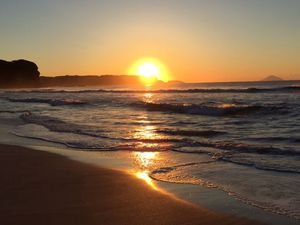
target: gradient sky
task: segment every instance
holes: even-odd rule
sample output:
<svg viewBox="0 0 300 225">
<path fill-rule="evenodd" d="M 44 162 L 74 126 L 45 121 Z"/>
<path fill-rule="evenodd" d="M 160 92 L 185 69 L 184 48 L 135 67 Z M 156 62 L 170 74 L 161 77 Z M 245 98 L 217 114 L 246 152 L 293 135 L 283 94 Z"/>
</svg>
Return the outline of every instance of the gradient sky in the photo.
<svg viewBox="0 0 300 225">
<path fill-rule="evenodd" d="M 256 80 L 272 74 L 280 76 L 285 79 L 300 79 L 300 0 L 143 0 L 0 0 L 0 58 L 7 60 L 23 58 L 31 60 L 37 63 L 43 75 L 88 74 L 126 74 L 130 66 L 137 60 L 144 57 L 153 57 L 159 59 L 168 67 L 173 79 L 191 82 Z"/>
</svg>

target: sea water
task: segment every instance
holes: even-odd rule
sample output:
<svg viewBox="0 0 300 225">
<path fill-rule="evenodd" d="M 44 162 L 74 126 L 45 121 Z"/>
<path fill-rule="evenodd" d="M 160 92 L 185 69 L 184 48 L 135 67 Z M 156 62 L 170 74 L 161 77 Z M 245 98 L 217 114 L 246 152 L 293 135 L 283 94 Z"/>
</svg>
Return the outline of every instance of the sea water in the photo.
<svg viewBox="0 0 300 225">
<path fill-rule="evenodd" d="M 75 150 L 80 149 L 87 151 L 128 151 L 141 169 L 154 179 L 171 183 L 192 184 L 221 189 L 243 202 L 274 212 L 300 219 L 300 82 L 234 83 L 212 84 L 182 84 L 169 89 L 149 89 L 145 90 L 125 88 L 74 88 L 64 89 L 60 88 L 27 90 L 1 90 L 0 95 L 0 118 L 9 115 L 20 119 L 24 122 L 11 131 L 14 135 L 63 144 Z"/>
</svg>

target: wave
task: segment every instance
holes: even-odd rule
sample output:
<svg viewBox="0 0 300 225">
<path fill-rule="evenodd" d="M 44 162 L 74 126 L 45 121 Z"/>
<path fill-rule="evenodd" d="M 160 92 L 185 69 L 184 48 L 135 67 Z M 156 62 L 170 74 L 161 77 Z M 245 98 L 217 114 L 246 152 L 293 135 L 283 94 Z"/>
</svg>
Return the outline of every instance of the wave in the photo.
<svg viewBox="0 0 300 225">
<path fill-rule="evenodd" d="M 7 113 L 11 114 L 20 113 L 25 113 L 29 111 L 27 110 L 0 110 L 0 113 Z"/>
<path fill-rule="evenodd" d="M 271 106 L 249 105 L 242 105 L 238 106 L 233 104 L 227 104 L 212 106 L 192 104 L 180 104 L 158 103 L 141 102 L 131 103 L 132 106 L 137 107 L 143 108 L 149 111 L 156 111 L 176 113 L 187 114 L 201 115 L 212 116 L 226 116 L 243 115 L 247 115 L 253 113 L 273 113 L 279 110 L 283 113 L 287 113 L 286 109 L 284 112 L 284 107 Z"/>
<path fill-rule="evenodd" d="M 184 141 L 179 138 L 155 138 L 151 139 L 139 138 L 140 139 L 135 138 L 113 137 L 108 134 L 103 130 L 101 130 L 97 127 L 86 126 L 64 121 L 60 119 L 48 116 L 36 114 L 28 111 L 20 115 L 20 118 L 24 121 L 28 123 L 40 125 L 46 128 L 51 131 L 62 133 L 69 133 L 88 136 L 98 138 L 110 139 L 116 141 L 129 143 L 127 142 L 136 142 L 140 144 L 144 144 L 144 149 L 152 145 L 157 144 L 163 145 L 167 143 L 178 143 Z M 130 149 L 126 145 L 122 145 L 119 149 Z M 130 145 L 132 152 L 135 146 Z M 161 147 L 156 145 L 156 149 Z M 80 148 L 80 146 L 76 146 L 76 148 Z M 165 150 L 165 148 L 162 149 Z"/>
<path fill-rule="evenodd" d="M 257 169 L 277 172 L 288 173 L 293 173 L 300 174 L 299 157 L 295 157 L 291 156 L 287 157 L 278 156 L 274 156 L 270 158 L 269 156 L 265 157 L 260 156 L 260 157 L 255 156 L 248 154 L 237 154 L 239 155 L 234 155 L 222 158 L 222 161 L 233 163 L 240 165 L 253 167 Z"/>
<path fill-rule="evenodd" d="M 171 135 L 186 136 L 193 137 L 191 136 L 198 137 L 210 137 L 222 135 L 227 133 L 225 132 L 210 130 L 190 130 L 172 129 L 160 129 L 162 130 L 157 130 L 158 133 L 161 133 Z"/>
<path fill-rule="evenodd" d="M 58 120 L 54 119 L 56 126 L 51 125 L 45 126 L 38 124 L 33 119 L 29 120 L 35 123 L 29 123 L 24 125 L 20 125 L 13 130 L 12 133 L 17 136 L 46 141 L 52 143 L 61 144 L 71 148 L 76 149 L 91 151 L 132 151 L 149 152 L 168 151 L 172 151 L 172 145 L 168 139 L 154 140 L 143 140 L 133 139 L 111 138 L 99 135 L 95 133 L 90 132 L 82 130 L 77 130 L 73 127 L 71 123 L 61 122 Z M 62 130 L 57 128 L 63 125 L 61 124 L 68 124 L 68 126 L 73 128 L 68 128 Z M 51 122 L 51 117 L 46 122 Z M 43 119 L 48 118 L 46 117 L 42 117 Z"/>
<path fill-rule="evenodd" d="M 258 93 L 281 92 L 300 92 L 300 86 L 296 85 L 289 86 L 270 88 L 259 88 L 255 87 L 245 88 L 205 88 L 183 89 L 162 89 L 144 90 L 110 89 L 101 89 L 79 90 L 67 90 L 47 89 L 29 90 L 11 91 L 7 91 L 4 93 L 9 93 L 13 92 L 24 93 L 92 93 L 96 92 L 113 93 Z"/>
<path fill-rule="evenodd" d="M 227 150 L 224 152 L 218 152 L 214 153 L 214 158 L 223 159 L 224 159 L 230 155 L 237 153 L 254 153 L 262 155 L 273 155 L 300 156 L 300 152 L 289 148 L 283 149 L 271 146 L 259 145 L 253 145 L 242 143 L 238 143 L 227 141 L 218 141 L 214 142 L 206 141 L 199 142 L 201 141 L 194 141 L 189 143 L 188 149 L 182 148 L 181 147 L 172 149 L 175 151 L 186 153 L 207 153 L 207 151 L 202 151 L 202 149 L 197 147 L 205 147 L 223 150 Z"/>
<path fill-rule="evenodd" d="M 300 143 L 300 137 L 292 137 L 294 136 L 286 137 L 275 136 L 273 137 L 252 137 L 254 138 L 249 137 L 247 138 L 248 140 L 257 141 L 276 142 L 285 142 L 296 143 Z"/>
<path fill-rule="evenodd" d="M 247 167 L 252 167 L 259 170 L 271 171 L 281 173 L 300 174 L 300 165 L 299 167 L 300 152 L 287 148 L 283 149 L 270 146 L 246 144 L 244 143 L 237 143 L 229 141 L 194 141 L 185 137 L 186 136 L 200 135 L 209 137 L 223 134 L 223 132 L 207 130 L 202 131 L 192 130 L 185 130 L 159 129 L 152 132 L 161 132 L 176 136 L 183 136 L 184 138 L 177 137 L 171 138 L 167 136 L 166 137 L 151 139 L 135 138 L 124 138 L 116 136 L 110 137 L 106 132 L 95 127 L 86 126 L 72 123 L 57 118 L 26 112 L 19 117 L 29 124 L 17 127 L 14 131 L 14 135 L 42 140 L 65 145 L 74 149 L 93 151 L 130 151 L 153 152 L 173 151 L 184 153 L 203 154 L 208 163 L 213 162 L 225 162 L 229 164 L 235 164 Z M 176 170 L 183 167 L 190 166 L 198 166 L 194 162 L 174 167 L 165 167 L 153 173 L 156 177 Z M 202 185 L 210 186 L 211 184 L 202 180 Z M 192 178 L 191 180 L 184 180 L 184 182 L 195 182 Z"/>
<path fill-rule="evenodd" d="M 171 150 L 186 153 L 203 153 L 201 147 L 218 149 L 227 151 L 225 155 L 217 153 L 213 156 L 220 159 L 228 157 L 228 152 L 232 153 L 253 153 L 262 154 L 281 155 L 300 156 L 300 152 L 288 148 L 284 149 L 278 148 L 271 146 L 257 145 L 253 145 L 242 143 L 238 143 L 227 141 L 195 141 L 184 138 L 171 138 L 167 137 L 150 139 L 136 138 L 129 138 L 111 136 L 104 131 L 96 127 L 82 125 L 69 122 L 57 118 L 31 113 L 33 112 L 26 112 L 20 115 L 20 117 L 24 122 L 40 125 L 52 131 L 57 132 L 71 133 L 75 134 L 84 135 L 92 137 L 110 139 L 124 143 L 133 142 L 138 142 L 144 144 L 160 144 L 169 143 L 174 145 Z M 157 129 L 155 132 L 181 136 L 194 136 L 211 137 L 217 135 L 221 135 L 226 133 L 210 130 L 205 131 L 185 130 Z M 191 147 L 193 150 L 187 150 L 181 147 Z"/>
<path fill-rule="evenodd" d="M 90 132 L 86 131 L 85 133 L 82 131 L 85 127 L 83 125 L 79 125 L 74 123 L 67 122 L 53 117 L 35 114 L 31 112 L 28 111 L 20 115 L 20 118 L 24 121 L 28 123 L 31 123 L 40 125 L 44 127 L 45 127 L 51 131 L 60 132 L 65 132 L 79 134 L 84 134 L 92 136 L 98 136 L 100 135 Z M 88 129 L 86 126 L 86 130 Z M 100 132 L 99 130 L 96 131 Z"/>
<path fill-rule="evenodd" d="M 32 103 L 44 103 L 48 104 L 52 106 L 57 106 L 74 105 L 84 105 L 88 103 L 86 102 L 81 100 L 73 99 L 49 99 L 31 98 L 23 98 L 25 99 L 19 98 L 9 98 L 7 99 L 11 102 L 15 102 Z"/>
<path fill-rule="evenodd" d="M 298 164 L 298 160 L 300 159 L 294 158 L 285 158 L 285 160 L 280 160 L 274 159 L 267 157 L 262 160 L 261 158 L 257 158 L 256 156 L 242 155 L 242 154 L 235 157 L 228 157 L 225 161 L 225 159 L 221 160 L 224 161 L 229 162 L 240 165 L 253 167 L 260 170 L 265 170 L 277 172 L 288 173 L 293 173 L 300 174 L 300 167 Z M 151 170 L 151 175 L 162 174 L 168 173 L 181 167 L 197 166 L 198 165 L 204 164 L 215 163 L 216 158 L 215 160 L 196 162 L 181 164 L 173 166 L 159 168 L 152 171 Z"/>
<path fill-rule="evenodd" d="M 156 90 L 151 91 L 149 92 L 157 93 L 258 93 L 279 92 L 300 92 L 300 86 L 284 86 L 286 87 L 266 88 L 257 88 L 253 87 L 247 88 L 208 88 L 210 89 L 205 88 L 185 89 L 176 89 Z M 118 91 L 121 92 L 135 92 L 133 91 Z M 149 91 L 138 91 L 141 92 L 147 92 Z"/>
<path fill-rule="evenodd" d="M 199 185 L 210 188 L 216 188 L 224 191 L 239 200 L 247 204 L 272 212 L 293 217 L 293 218 L 300 219 L 300 212 L 297 202 L 298 190 L 294 180 L 283 174 L 266 173 L 268 174 L 257 173 L 253 170 L 247 170 L 244 174 L 251 174 L 250 177 L 255 176 L 255 182 L 252 183 L 253 179 L 245 180 L 245 176 L 240 175 L 224 178 L 224 172 L 226 175 L 226 170 L 234 169 L 234 167 L 230 167 L 222 166 L 221 172 L 216 161 L 201 161 L 199 162 L 195 162 L 173 165 L 166 167 L 155 168 L 148 174 L 152 179 L 163 182 L 174 183 Z M 274 190 L 274 185 L 278 185 L 275 191 Z"/>
</svg>

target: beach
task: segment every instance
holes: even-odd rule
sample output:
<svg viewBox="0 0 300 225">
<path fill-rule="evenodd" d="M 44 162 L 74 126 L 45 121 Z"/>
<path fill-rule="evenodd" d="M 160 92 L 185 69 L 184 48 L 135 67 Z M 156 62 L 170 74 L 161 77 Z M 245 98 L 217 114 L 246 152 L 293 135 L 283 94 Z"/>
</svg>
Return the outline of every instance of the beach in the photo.
<svg viewBox="0 0 300 225">
<path fill-rule="evenodd" d="M 80 224 L 151 224 L 256 224 L 256 223 L 224 214 L 216 213 L 180 200 L 169 194 L 153 189 L 143 181 L 130 174 L 116 170 L 111 170 L 73 161 L 62 156 L 50 153 L 17 146 L 1 145 L 0 158 L 0 178 L 2 182 L 0 193 L 0 224 L 7 224 Z"/>
<path fill-rule="evenodd" d="M 1 56 L 0 61 L 0 225 L 111 225 L 214 225 L 254 224 L 277 225 L 300 225 L 300 67 L 299 61 L 300 43 L 300 0 L 265 1 L 220 0 L 212 1 L 198 0 L 182 1 L 114 0 L 60 1 L 0 1 Z"/>
<path fill-rule="evenodd" d="M 293 94 L 300 90 L 291 83 L 282 82 L 274 84 L 259 83 L 255 84 L 216 84 L 212 87 L 199 84 L 187 84 L 180 89 L 147 91 L 114 89 L 108 90 L 84 88 L 63 90 L 59 89 L 0 90 L 0 144 L 22 146 L 30 149 L 18 151 L 19 147 L 1 147 L 1 189 L 1 224 L 30 224 L 43 218 L 43 223 L 61 224 L 93 224 L 219 224 L 219 220 L 226 224 L 228 219 L 238 223 L 242 222 L 237 217 L 272 225 L 299 225 L 299 136 L 295 124 L 299 119 L 299 95 Z M 288 97 L 289 102 L 284 103 Z"/>
</svg>

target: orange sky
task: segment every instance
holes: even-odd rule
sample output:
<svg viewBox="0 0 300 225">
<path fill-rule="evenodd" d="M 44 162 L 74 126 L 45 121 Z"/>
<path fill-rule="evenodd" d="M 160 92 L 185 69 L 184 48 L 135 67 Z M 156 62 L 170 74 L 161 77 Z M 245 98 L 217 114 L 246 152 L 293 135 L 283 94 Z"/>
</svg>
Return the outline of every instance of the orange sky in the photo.
<svg viewBox="0 0 300 225">
<path fill-rule="evenodd" d="M 259 0 L 246 1 L 232 0 L 201 1 L 191 0 L 177 2 L 169 0 L 161 1 L 148 1 L 144 0 L 136 1 L 123 0 L 99 1 L 88 0 L 83 2 L 77 1 L 48 1 L 29 0 L 25 2 L 16 0 L 0 2 L 1 58 L 8 60 L 23 58 L 31 60 L 37 63 L 42 74 L 50 76 L 72 74 L 80 75 L 93 74 L 127 74 L 133 63 L 142 58 L 149 57 L 156 58 L 167 67 L 171 79 L 189 82 L 241 81 L 254 80 L 259 80 L 268 75 L 278 75 L 285 79 L 300 79 L 300 2 L 293 0 L 281 1 L 267 0 L 263 1 Z"/>
</svg>

